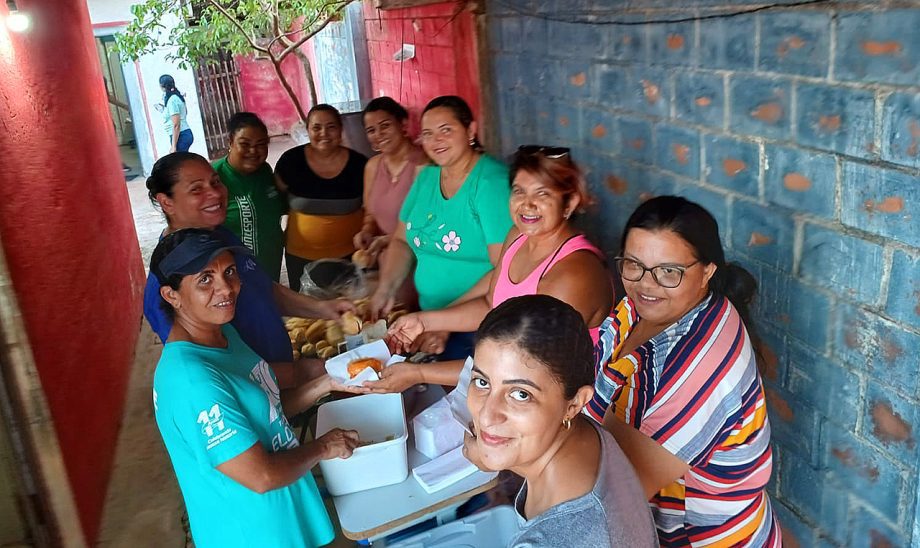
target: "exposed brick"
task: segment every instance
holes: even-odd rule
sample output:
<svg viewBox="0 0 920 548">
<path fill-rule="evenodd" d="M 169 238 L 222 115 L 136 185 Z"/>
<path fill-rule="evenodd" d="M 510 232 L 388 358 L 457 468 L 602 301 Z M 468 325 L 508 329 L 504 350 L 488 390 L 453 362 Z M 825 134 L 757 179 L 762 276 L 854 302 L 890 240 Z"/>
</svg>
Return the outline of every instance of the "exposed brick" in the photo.
<svg viewBox="0 0 920 548">
<path fill-rule="evenodd" d="M 819 351 L 824 351 L 827 342 L 830 311 L 830 300 L 824 295 L 809 287 L 794 280 L 790 280 L 788 287 L 788 300 L 785 317 L 779 320 L 788 319 L 789 335 L 799 340 Z"/>
<path fill-rule="evenodd" d="M 600 26 L 589 25 L 560 22 L 554 22 L 550 27 L 550 53 L 555 55 L 564 54 L 580 59 L 594 59 L 604 57 L 608 49 L 606 41 L 606 34 Z"/>
<path fill-rule="evenodd" d="M 714 74 L 699 72 L 688 72 L 675 75 L 675 111 L 677 119 L 709 126 L 715 128 L 722 128 L 724 120 L 724 89 L 722 76 Z"/>
<path fill-rule="evenodd" d="M 709 182 L 755 198 L 758 193 L 758 186 L 760 154 L 758 145 L 728 137 L 704 135 L 704 179 Z"/>
<path fill-rule="evenodd" d="M 903 531 L 894 528 L 886 524 L 871 514 L 856 507 L 853 512 L 854 518 L 847 524 L 851 534 L 846 546 L 878 548 L 901 548 L 909 546 L 910 542 Z"/>
<path fill-rule="evenodd" d="M 549 84 L 551 77 L 553 65 L 540 56 L 536 55 L 522 55 L 521 59 L 520 74 L 522 75 L 520 85 L 523 90 L 533 95 L 541 95 L 550 93 Z"/>
<path fill-rule="evenodd" d="M 543 58 L 548 51 L 549 42 L 547 21 L 541 18 L 531 17 L 522 17 L 522 40 L 525 45 L 527 51 L 532 57 L 538 58 L 543 62 Z"/>
<path fill-rule="evenodd" d="M 806 280 L 814 284 L 843 294 L 850 298 L 866 304 L 874 304 L 878 298 L 881 280 L 879 274 L 883 269 L 884 256 L 882 248 L 876 244 L 815 225 L 806 223 L 800 263 L 800 275 Z"/>
<path fill-rule="evenodd" d="M 915 246 L 920 246 L 920 215 L 916 214 L 920 209 L 920 188 L 915 177 L 895 171 L 872 166 L 846 162 L 843 169 L 841 220 L 844 224 Z"/>
<path fill-rule="evenodd" d="M 616 153 L 621 147 L 617 122 L 614 116 L 608 111 L 585 106 L 582 110 L 582 119 L 581 123 L 582 141 L 589 147 L 608 153 Z"/>
<path fill-rule="evenodd" d="M 775 138 L 787 138 L 790 133 L 791 86 L 789 81 L 750 76 L 732 76 L 730 80 L 731 107 L 730 126 L 734 131 L 752 135 L 760 135 Z"/>
<path fill-rule="evenodd" d="M 901 251 L 895 251 L 890 276 L 886 311 L 890 316 L 905 323 L 920 329 L 920 257 L 909 255 Z"/>
<path fill-rule="evenodd" d="M 806 461 L 811 463 L 816 449 L 820 430 L 818 418 L 814 410 L 808 406 L 795 401 L 791 394 L 778 387 L 767 387 L 765 391 L 767 409 L 770 420 L 771 432 L 771 438 L 775 446 L 782 447 L 783 460 L 793 454 Z"/>
<path fill-rule="evenodd" d="M 596 84 L 597 88 L 596 93 L 596 102 L 609 108 L 621 106 L 622 97 L 626 90 L 628 74 L 626 68 L 619 65 L 598 65 L 596 68 Z"/>
<path fill-rule="evenodd" d="M 829 218 L 834 217 L 834 199 L 836 180 L 836 165 L 833 156 L 808 152 L 799 149 L 773 146 L 768 146 L 766 150 L 767 158 L 767 167 L 765 171 L 765 186 L 766 196 L 770 201 L 793 209 L 802 210 Z"/>
<path fill-rule="evenodd" d="M 781 463 L 780 490 L 783 496 L 795 506 L 811 515 L 824 530 L 829 532 L 838 543 L 845 539 L 845 532 L 839 525 L 847 521 L 847 492 L 837 486 L 830 484 L 825 473 L 816 469 L 808 462 L 799 458 L 793 454 L 785 452 Z M 819 484 L 822 489 L 815 489 Z"/>
<path fill-rule="evenodd" d="M 786 377 L 787 363 L 787 346 L 783 333 L 775 328 L 767 324 L 757 323 L 753 326 L 747 326 L 749 331 L 754 328 L 757 338 L 756 345 L 758 352 L 758 366 L 762 379 L 766 384 L 771 386 L 775 385 L 784 386 Z"/>
<path fill-rule="evenodd" d="M 554 110 L 555 120 L 555 132 L 558 138 L 567 146 L 571 148 L 582 140 L 583 130 L 581 125 L 582 115 L 581 108 L 578 104 L 574 104 L 566 101 L 557 101 Z"/>
<path fill-rule="evenodd" d="M 500 25 L 499 27 L 500 39 L 499 43 L 502 50 L 509 52 L 522 52 L 525 45 L 523 37 L 523 23 L 524 19 L 519 17 L 506 17 L 502 18 L 495 18 L 492 20 L 498 20 Z"/>
<path fill-rule="evenodd" d="M 720 235 L 724 241 L 729 226 L 729 214 L 726 196 L 693 184 L 688 184 L 681 182 L 676 189 L 676 193 L 702 206 L 714 216 L 718 223 L 720 230 Z"/>
<path fill-rule="evenodd" d="M 664 118 L 669 115 L 671 94 L 668 71 L 664 69 L 644 66 L 635 66 L 625 71 L 625 79 L 622 94 L 616 104 L 624 109 L 636 112 Z"/>
<path fill-rule="evenodd" d="M 883 82 L 915 85 L 920 79 L 920 37 L 915 30 L 920 27 L 920 10 L 891 10 L 883 12 L 866 12 L 842 13 L 838 16 L 837 51 L 835 59 L 835 77 L 842 80 L 854 80 L 868 82 Z"/>
<path fill-rule="evenodd" d="M 916 403 L 892 393 L 890 389 L 875 382 L 870 378 L 866 395 L 862 431 L 863 436 L 879 445 L 907 466 L 915 466 L 918 454 L 918 428 L 920 428 L 920 414 Z M 914 368 L 916 372 L 916 360 Z"/>
<path fill-rule="evenodd" d="M 802 83 L 797 85 L 797 133 L 798 141 L 802 144 L 859 157 L 869 158 L 877 155 L 873 142 L 875 124 L 874 119 L 874 94 L 869 91 Z"/>
<path fill-rule="evenodd" d="M 783 546 L 787 548 L 801 548 L 815 546 L 815 533 L 811 526 L 802 521 L 797 514 L 790 510 L 789 507 L 779 500 L 773 500 L 773 510 L 780 524 L 780 528 L 782 532 Z"/>
<path fill-rule="evenodd" d="M 649 164 L 653 164 L 654 152 L 652 138 L 652 129 L 651 125 L 648 121 L 641 119 L 622 116 L 618 119 L 620 131 L 621 145 L 620 154 L 625 157 L 641 162 Z"/>
<path fill-rule="evenodd" d="M 917 394 L 918 384 L 916 349 L 920 348 L 920 336 L 904 330 L 896 325 L 862 309 L 845 305 L 838 305 L 836 331 L 834 349 L 835 355 L 855 368 L 866 371 L 872 380 L 897 389 L 908 394 Z"/>
<path fill-rule="evenodd" d="M 655 156 L 659 167 L 678 174 L 695 179 L 699 177 L 700 164 L 699 135 L 697 131 L 680 127 L 663 124 L 658 124 L 655 129 L 656 133 L 655 137 L 656 149 Z"/>
<path fill-rule="evenodd" d="M 700 66 L 707 68 L 737 70 L 753 70 L 755 62 L 754 54 L 755 50 L 754 43 L 756 33 L 754 16 L 740 16 L 729 19 L 717 19 L 700 21 L 699 25 L 700 39 Z"/>
<path fill-rule="evenodd" d="M 761 30 L 761 43 L 758 69 L 767 71 L 814 76 L 822 76 L 827 74 L 829 57 L 830 18 L 828 13 L 780 12 L 760 14 Z"/>
<path fill-rule="evenodd" d="M 855 429 L 859 412 L 857 404 L 860 394 L 860 378 L 839 364 L 825 358 L 815 351 L 793 341 L 789 346 L 789 375 L 787 388 L 799 401 L 806 402 L 830 421 L 850 429 Z"/>
<path fill-rule="evenodd" d="M 791 211 L 776 207 L 767 207 L 741 200 L 735 200 L 733 204 L 732 217 L 731 246 L 737 252 L 787 272 L 791 272 L 793 260 L 792 248 L 794 236 L 794 222 L 791 216 Z"/>
<path fill-rule="evenodd" d="M 580 61 L 553 62 L 552 75 L 552 82 L 549 88 L 551 94 L 556 97 L 568 100 L 570 98 L 586 99 L 592 97 L 593 93 L 595 73 L 593 67 L 588 63 Z"/>
<path fill-rule="evenodd" d="M 697 52 L 695 44 L 695 25 L 691 22 L 684 23 L 651 25 L 648 32 L 649 54 L 649 62 L 657 64 L 679 65 L 683 67 L 695 66 L 697 62 Z"/>
<path fill-rule="evenodd" d="M 610 58 L 621 61 L 645 62 L 647 57 L 646 25 L 631 25 L 629 26 L 608 26 L 608 50 L 607 54 Z M 647 19 L 640 16 L 617 17 L 617 21 L 637 21 Z"/>
<path fill-rule="evenodd" d="M 836 484 L 841 486 L 853 496 L 860 499 L 865 505 L 873 508 L 882 515 L 893 521 L 897 521 L 899 495 L 903 487 L 900 472 L 894 462 L 882 456 L 877 448 L 854 436 L 850 427 L 842 428 L 833 424 L 827 424 L 822 428 L 821 455 L 821 465 L 829 471 L 831 480 Z M 858 401 L 854 398 L 847 406 L 856 407 Z"/>
<path fill-rule="evenodd" d="M 882 137 L 882 157 L 887 160 L 901 164 L 920 168 L 920 94 L 894 93 L 887 98 L 883 106 Z"/>
</svg>

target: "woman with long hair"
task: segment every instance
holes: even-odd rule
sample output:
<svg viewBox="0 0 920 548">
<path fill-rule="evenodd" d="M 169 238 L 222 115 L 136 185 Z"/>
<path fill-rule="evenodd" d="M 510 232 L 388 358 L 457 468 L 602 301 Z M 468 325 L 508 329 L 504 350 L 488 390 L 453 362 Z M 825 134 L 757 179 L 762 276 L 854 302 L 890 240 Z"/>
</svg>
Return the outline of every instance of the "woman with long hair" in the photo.
<svg viewBox="0 0 920 548">
<path fill-rule="evenodd" d="M 185 96 L 177 89 L 174 78 L 167 73 L 158 78 L 161 89 L 164 93 L 162 108 L 164 127 L 170 142 L 170 153 L 188 151 L 194 141 L 194 137 L 187 121 L 187 112 Z"/>
</svg>

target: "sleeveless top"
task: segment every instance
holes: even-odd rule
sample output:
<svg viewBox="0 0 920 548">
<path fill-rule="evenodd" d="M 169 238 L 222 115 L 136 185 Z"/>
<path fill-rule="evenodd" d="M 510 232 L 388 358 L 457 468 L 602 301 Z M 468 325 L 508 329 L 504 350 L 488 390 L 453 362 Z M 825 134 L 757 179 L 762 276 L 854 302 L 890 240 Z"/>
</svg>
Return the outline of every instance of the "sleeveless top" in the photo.
<svg viewBox="0 0 920 548">
<path fill-rule="evenodd" d="M 425 161 L 424 153 L 416 147 L 409 153 L 407 162 L 394 183 L 382 157 L 378 163 L 374 176 L 373 183 L 368 195 L 368 202 L 364 206 L 374 218 L 379 228 L 386 234 L 392 234 L 398 225 L 400 209 L 414 181 L 416 169 L 419 165 L 424 165 Z"/>
<path fill-rule="evenodd" d="M 516 283 L 511 280 L 509 273 L 511 264 L 517 253 L 527 241 L 526 235 L 521 234 L 510 245 L 501 260 L 497 280 L 492 297 L 492 307 L 494 308 L 510 298 L 527 295 L 534 295 L 538 293 L 539 282 L 554 265 L 575 251 L 588 250 L 602 258 L 602 253 L 583 234 L 578 234 L 571 237 L 558 247 L 556 251 L 545 259 L 521 281 Z M 588 328 L 593 342 L 596 346 L 599 339 L 599 326 Z"/>
</svg>

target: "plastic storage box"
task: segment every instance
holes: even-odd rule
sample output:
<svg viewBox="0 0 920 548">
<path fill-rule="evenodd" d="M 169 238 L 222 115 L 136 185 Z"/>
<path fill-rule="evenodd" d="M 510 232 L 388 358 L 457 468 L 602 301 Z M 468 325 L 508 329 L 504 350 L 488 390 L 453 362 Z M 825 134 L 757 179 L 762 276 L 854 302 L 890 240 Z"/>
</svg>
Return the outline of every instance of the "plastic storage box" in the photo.
<svg viewBox="0 0 920 548">
<path fill-rule="evenodd" d="M 392 543 L 386 543 L 387 548 L 458 548 L 462 547 L 479 548 L 503 547 L 508 545 L 519 529 L 517 517 L 513 508 L 508 505 L 502 505 L 435 528 Z"/>
<path fill-rule="evenodd" d="M 320 461 L 320 467 L 328 490 L 333 496 L 337 496 L 402 482 L 408 477 L 407 445 L 408 433 L 401 394 L 369 394 L 326 403 L 320 406 L 317 415 L 316 438 L 335 428 L 358 430 L 360 440 L 367 442 L 372 441 L 377 443 L 358 447 L 349 459 L 338 458 Z"/>
</svg>

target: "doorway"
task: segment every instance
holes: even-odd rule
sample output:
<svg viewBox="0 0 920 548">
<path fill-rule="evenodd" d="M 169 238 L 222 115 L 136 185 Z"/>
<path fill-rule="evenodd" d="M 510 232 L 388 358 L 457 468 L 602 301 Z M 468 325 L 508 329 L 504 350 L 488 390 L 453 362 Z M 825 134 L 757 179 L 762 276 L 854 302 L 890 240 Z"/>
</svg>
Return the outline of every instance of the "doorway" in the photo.
<svg viewBox="0 0 920 548">
<path fill-rule="evenodd" d="M 119 148 L 123 170 L 127 181 L 139 176 L 144 172 L 137 144 L 136 125 L 131 113 L 130 98 L 126 84 L 121 60 L 118 53 L 115 49 L 115 38 L 112 34 L 95 36 L 95 42 L 101 66 L 114 131 Z"/>
</svg>

